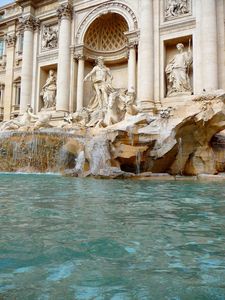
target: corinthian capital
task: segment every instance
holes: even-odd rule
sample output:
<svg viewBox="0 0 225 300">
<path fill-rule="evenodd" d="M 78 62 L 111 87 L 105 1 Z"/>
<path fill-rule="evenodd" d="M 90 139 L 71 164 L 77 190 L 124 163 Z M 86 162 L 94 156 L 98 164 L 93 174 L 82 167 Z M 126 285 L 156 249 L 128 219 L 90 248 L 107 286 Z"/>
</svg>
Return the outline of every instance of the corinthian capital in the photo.
<svg viewBox="0 0 225 300">
<path fill-rule="evenodd" d="M 20 22 L 24 30 L 33 30 L 31 31 L 39 29 L 40 25 L 40 21 L 34 17 L 30 15 L 25 17 L 20 18 Z"/>
<path fill-rule="evenodd" d="M 60 21 L 62 18 L 66 18 L 70 19 L 72 18 L 73 8 L 71 4 L 69 3 L 64 3 L 66 4 L 61 4 L 57 10 L 57 15 Z"/>
</svg>

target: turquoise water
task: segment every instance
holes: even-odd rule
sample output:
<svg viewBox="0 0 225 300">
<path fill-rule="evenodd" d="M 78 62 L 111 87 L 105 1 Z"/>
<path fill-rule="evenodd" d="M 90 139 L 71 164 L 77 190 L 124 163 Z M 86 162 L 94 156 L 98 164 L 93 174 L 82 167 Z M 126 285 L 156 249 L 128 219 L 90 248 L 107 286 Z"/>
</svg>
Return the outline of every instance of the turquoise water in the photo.
<svg viewBox="0 0 225 300">
<path fill-rule="evenodd" d="M 48 175 L 17 175 L 1 174 L 0 179 L 0 299 L 10 299 L 71 300 L 122 300 L 132 299 L 155 300 L 166 299 L 174 300 L 185 299 L 190 300 L 225 299 L 225 185 L 220 183 L 178 182 L 152 182 L 146 181 L 77 179 Z"/>
</svg>

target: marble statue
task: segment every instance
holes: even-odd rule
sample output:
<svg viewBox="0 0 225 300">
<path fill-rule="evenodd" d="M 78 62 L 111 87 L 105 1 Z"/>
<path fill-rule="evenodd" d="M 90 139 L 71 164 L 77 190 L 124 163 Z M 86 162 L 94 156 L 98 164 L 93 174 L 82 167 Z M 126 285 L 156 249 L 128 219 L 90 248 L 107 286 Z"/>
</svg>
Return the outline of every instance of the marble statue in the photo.
<svg viewBox="0 0 225 300">
<path fill-rule="evenodd" d="M 174 56 L 169 62 L 165 70 L 167 78 L 167 96 L 175 96 L 181 94 L 191 94 L 192 90 L 191 83 L 190 85 L 189 70 L 193 60 L 192 57 L 192 53 L 190 47 L 190 40 L 189 42 L 189 47 L 188 51 L 184 51 L 184 46 L 182 43 L 178 43 L 177 46 L 178 54 L 174 55 Z"/>
<path fill-rule="evenodd" d="M 107 105 L 108 101 L 108 96 L 110 92 L 112 89 L 112 80 L 113 78 L 109 68 L 108 68 L 104 65 L 104 61 L 102 57 L 98 57 L 97 60 L 97 64 L 92 70 L 90 73 L 89 72 L 83 81 L 87 81 L 89 78 L 92 81 L 96 95 L 89 104 L 89 108 L 92 109 L 100 108 L 101 109 L 105 107 Z"/>
<path fill-rule="evenodd" d="M 124 115 L 120 113 L 124 111 L 124 103 L 120 101 L 119 92 L 120 91 L 115 91 L 111 93 L 110 92 L 107 108 L 103 122 L 103 125 L 107 127 L 108 126 L 112 125 L 121 121 Z"/>
<path fill-rule="evenodd" d="M 78 126 L 85 127 L 86 125 L 89 121 L 89 114 L 86 108 L 82 108 L 82 109 L 74 113 L 68 113 L 64 115 L 64 122 L 69 123 L 67 124 Z M 62 126 L 63 127 L 65 127 L 64 123 Z"/>
<path fill-rule="evenodd" d="M 125 111 L 126 111 L 125 115 L 125 119 L 130 118 L 128 117 L 136 115 L 140 112 L 139 111 L 137 107 L 134 103 L 135 99 L 135 92 L 133 91 L 129 92 L 126 93 L 125 102 Z"/>
<path fill-rule="evenodd" d="M 173 113 L 172 113 L 174 109 L 173 107 L 168 107 L 166 108 L 161 110 L 160 113 L 159 112 L 161 118 L 164 119 L 168 119 L 173 116 Z"/>
<path fill-rule="evenodd" d="M 44 26 L 43 29 L 42 44 L 42 48 L 46 50 L 47 49 L 52 49 L 57 48 L 58 44 L 58 31 L 54 28 L 51 26 Z"/>
<path fill-rule="evenodd" d="M 44 105 L 43 109 L 54 109 L 56 105 L 56 93 L 57 89 L 56 82 L 56 77 L 55 72 L 54 70 L 50 70 L 49 73 L 49 75 L 46 81 L 46 82 L 42 88 L 41 95 L 43 98 Z"/>
<path fill-rule="evenodd" d="M 31 124 L 31 120 L 32 118 L 30 114 L 33 110 L 30 105 L 28 105 L 26 111 L 23 115 L 19 116 L 16 118 L 2 123 L 1 128 L 0 126 L 0 131 L 11 130 L 17 130 L 23 127 L 27 127 L 29 128 Z"/>
<path fill-rule="evenodd" d="M 34 130 L 42 128 L 46 128 L 53 127 L 50 125 L 50 121 L 52 117 L 52 115 L 48 113 L 41 113 L 37 115 L 33 113 L 33 108 L 29 105 L 27 105 L 27 107 L 26 111 L 23 115 L 19 116 L 16 118 L 9 121 L 3 122 L 0 127 L 0 131 L 11 130 L 18 130 L 21 128 L 25 129 L 30 129 Z M 34 123 L 33 119 L 34 120 L 36 121 Z"/>
<path fill-rule="evenodd" d="M 36 120 L 34 124 L 32 129 L 34 130 L 42 128 L 46 128 L 53 127 L 50 124 L 50 123 L 52 116 L 51 114 L 47 113 L 44 114 L 42 113 L 38 115 L 35 114 L 31 111 L 33 110 L 28 110 L 28 115 L 35 120 Z"/>
<path fill-rule="evenodd" d="M 165 12 L 165 16 L 167 19 L 179 16 L 181 16 L 190 12 L 189 7 L 189 0 L 167 0 L 167 4 Z"/>
</svg>

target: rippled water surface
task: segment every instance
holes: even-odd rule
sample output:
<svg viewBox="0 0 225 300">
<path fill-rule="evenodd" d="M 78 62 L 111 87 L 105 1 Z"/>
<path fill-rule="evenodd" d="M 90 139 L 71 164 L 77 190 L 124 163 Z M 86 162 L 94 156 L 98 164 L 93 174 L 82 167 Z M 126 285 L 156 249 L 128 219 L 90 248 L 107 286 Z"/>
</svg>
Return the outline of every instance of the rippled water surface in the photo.
<svg viewBox="0 0 225 300">
<path fill-rule="evenodd" d="M 33 300 L 62 300 L 124 300 L 131 299 L 156 300 L 165 299 L 178 300 L 225 299 L 225 183 L 128 181 L 63 178 L 59 176 L 43 175 L 18 175 L 0 174 L 0 299 Z"/>
</svg>

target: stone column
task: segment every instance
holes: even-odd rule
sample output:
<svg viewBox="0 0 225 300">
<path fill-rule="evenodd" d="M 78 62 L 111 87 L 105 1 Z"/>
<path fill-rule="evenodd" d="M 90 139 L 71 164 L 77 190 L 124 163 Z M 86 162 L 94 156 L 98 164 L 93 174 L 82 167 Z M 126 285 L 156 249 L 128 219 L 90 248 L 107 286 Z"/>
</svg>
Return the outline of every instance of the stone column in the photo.
<svg viewBox="0 0 225 300">
<path fill-rule="evenodd" d="M 13 33 L 9 33 L 5 38 L 5 42 L 7 47 L 7 49 L 6 74 L 5 83 L 5 94 L 4 109 L 4 120 L 8 120 L 10 119 L 12 100 L 13 91 L 13 87 L 12 82 L 13 82 L 14 64 L 15 48 L 16 40 L 16 36 L 14 31 Z"/>
<path fill-rule="evenodd" d="M 32 90 L 32 86 L 33 64 L 33 44 L 34 30 L 39 27 L 39 21 L 36 20 L 33 16 L 29 15 L 29 16 L 23 18 L 22 22 L 24 27 L 24 31 L 23 52 L 22 68 L 21 73 L 21 95 L 20 114 L 22 114 L 26 111 L 28 103 L 29 104 L 31 104 Z"/>
<path fill-rule="evenodd" d="M 3 108 L 4 104 L 3 100 L 4 96 L 4 91 L 5 85 L 4 84 L 0 84 L 0 93 L 1 91 L 0 96 L 0 108 Z"/>
<path fill-rule="evenodd" d="M 3 118 L 4 104 L 3 100 L 4 96 L 4 84 L 0 84 L 0 120 L 1 122 Z"/>
<path fill-rule="evenodd" d="M 136 53 L 135 44 L 131 44 L 127 47 L 129 47 L 128 60 L 128 92 L 132 92 L 136 91 Z"/>
<path fill-rule="evenodd" d="M 56 111 L 62 111 L 69 112 L 70 85 L 70 68 L 71 62 L 70 58 L 71 58 L 70 54 L 71 32 L 71 21 L 73 9 L 71 3 L 64 3 L 58 8 L 57 12 L 59 19 L 59 44 L 58 59 L 57 82 L 57 90 Z"/>
<path fill-rule="evenodd" d="M 78 111 L 83 108 L 83 104 L 84 86 L 84 65 L 85 61 L 84 60 L 84 56 L 82 55 L 77 55 L 78 66 L 77 81 L 77 101 L 76 110 Z"/>
<path fill-rule="evenodd" d="M 217 49 L 217 15 L 216 8 L 217 0 L 201 0 L 201 38 L 202 44 L 201 42 L 202 52 L 202 87 L 206 90 L 218 89 L 218 67 L 217 54 L 218 56 Z"/>
<path fill-rule="evenodd" d="M 3 48 L 2 64 L 3 70 L 6 66 L 6 40 L 7 34 L 5 37 Z"/>
<path fill-rule="evenodd" d="M 154 99 L 153 101 L 154 93 L 154 47 L 153 24 L 153 0 L 141 0 L 140 3 L 140 36 L 138 54 L 138 94 L 137 101 L 138 99 L 138 104 L 143 111 L 153 112 L 154 106 Z"/>
</svg>

